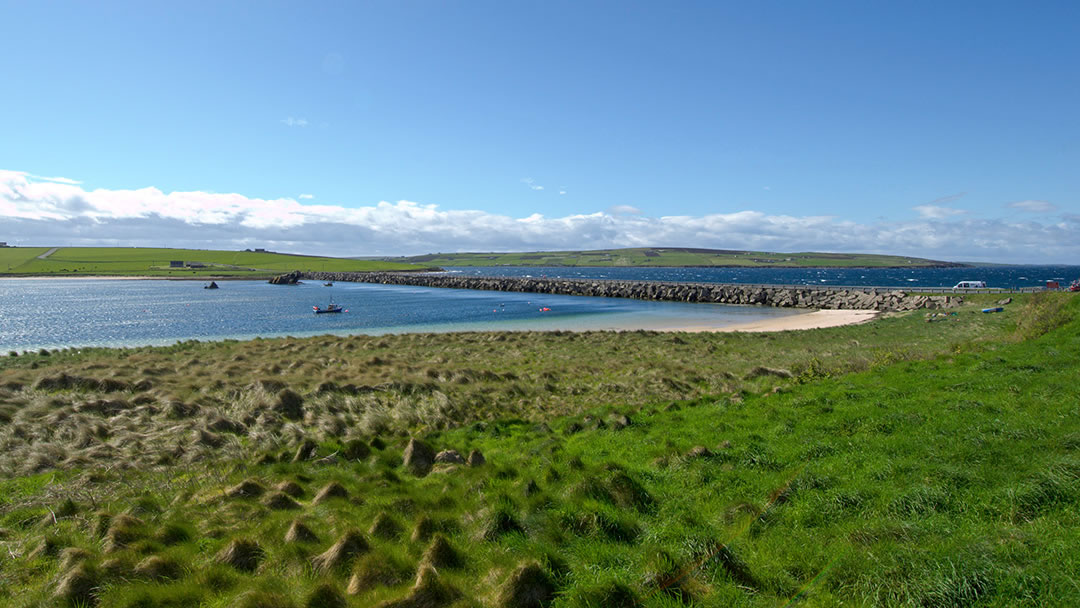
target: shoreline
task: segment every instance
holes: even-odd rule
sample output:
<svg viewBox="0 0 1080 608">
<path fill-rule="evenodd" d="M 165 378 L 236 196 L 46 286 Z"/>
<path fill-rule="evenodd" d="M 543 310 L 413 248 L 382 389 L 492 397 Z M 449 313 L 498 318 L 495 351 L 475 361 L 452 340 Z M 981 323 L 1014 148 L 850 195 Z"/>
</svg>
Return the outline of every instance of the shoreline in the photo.
<svg viewBox="0 0 1080 608">
<path fill-rule="evenodd" d="M 880 311 L 851 309 L 840 310 L 821 310 L 783 317 L 718 327 L 696 326 L 666 330 L 673 331 L 694 333 L 703 332 L 742 332 L 751 333 L 819 329 L 860 324 L 869 322 L 881 315 Z"/>
<path fill-rule="evenodd" d="M 642 331 L 664 333 L 756 333 L 822 329 L 867 323 L 879 317 L 882 313 L 870 310 L 849 309 L 845 310 L 820 310 L 749 322 L 721 326 L 711 325 L 659 326 L 627 326 L 568 328 L 524 329 L 488 329 L 472 328 L 450 329 L 443 331 L 424 329 L 417 331 L 395 331 L 390 328 L 378 328 L 372 332 L 363 331 L 342 333 L 321 331 L 309 334 L 303 332 L 279 335 L 228 336 L 187 338 L 194 341 L 221 342 L 228 340 L 250 342 L 260 339 L 271 339 L 293 337 L 304 339 L 322 336 L 345 337 L 359 335 L 445 334 L 503 332 L 565 332 L 582 333 L 599 332 L 626 333 Z M 32 352 L 44 348 L 50 350 L 69 348 L 101 348 L 116 349 L 146 347 L 165 347 L 186 341 L 184 338 L 161 343 L 115 344 L 45 345 L 29 347 L 4 347 L 9 350 Z"/>
</svg>

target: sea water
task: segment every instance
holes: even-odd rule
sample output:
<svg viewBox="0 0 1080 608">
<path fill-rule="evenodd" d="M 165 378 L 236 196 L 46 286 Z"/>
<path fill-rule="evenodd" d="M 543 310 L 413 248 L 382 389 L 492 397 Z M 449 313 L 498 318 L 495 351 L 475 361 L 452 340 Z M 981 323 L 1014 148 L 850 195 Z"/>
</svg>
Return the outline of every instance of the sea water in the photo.
<svg viewBox="0 0 1080 608">
<path fill-rule="evenodd" d="M 775 268 L 763 267 L 743 268 L 733 267 L 681 268 L 659 267 L 450 267 L 449 272 L 471 276 L 514 276 L 686 282 L 794 285 L 851 286 L 951 288 L 962 280 L 981 280 L 986 282 L 988 287 L 1010 289 L 1019 288 L 1044 287 L 1047 281 L 1056 281 L 1064 285 L 1080 277 L 1080 266 L 999 265 L 987 266 L 932 268 Z"/>
<path fill-rule="evenodd" d="M 248 339 L 262 337 L 468 331 L 523 330 L 611 330 L 719 327 L 799 314 L 797 310 L 715 304 L 641 301 L 628 299 L 431 288 L 339 282 L 330 288 L 313 281 L 294 286 L 271 285 L 264 281 L 218 281 L 219 289 L 204 289 L 201 281 L 37 278 L 0 280 L 0 351 L 69 347 L 165 345 L 187 340 Z M 325 307 L 331 300 L 348 312 L 314 315 L 313 306 Z"/>
</svg>

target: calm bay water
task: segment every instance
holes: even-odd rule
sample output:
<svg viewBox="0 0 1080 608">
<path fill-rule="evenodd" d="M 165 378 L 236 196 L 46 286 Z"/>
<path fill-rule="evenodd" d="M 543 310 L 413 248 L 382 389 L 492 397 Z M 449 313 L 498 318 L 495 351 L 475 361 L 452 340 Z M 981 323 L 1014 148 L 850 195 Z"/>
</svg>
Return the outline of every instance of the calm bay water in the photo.
<svg viewBox="0 0 1080 608">
<path fill-rule="evenodd" d="M 1080 277 L 1080 266 L 987 266 L 966 268 L 684 268 L 598 267 L 467 267 L 453 268 L 450 272 L 481 276 L 519 276 L 575 278 L 723 283 L 809 285 L 925 287 L 951 287 L 964 280 L 984 280 L 989 287 L 1008 288 L 1045 286 L 1046 280 L 1058 280 L 1067 283 Z"/>
<path fill-rule="evenodd" d="M 220 281 L 218 290 L 204 290 L 201 282 L 153 280 L 0 279 L 0 351 L 81 346 L 165 345 L 185 340 L 251 339 L 255 337 L 368 334 L 486 330 L 627 329 L 661 329 L 720 326 L 797 314 L 797 310 L 534 294 L 339 283 L 330 289 L 314 281 L 296 286 L 274 286 L 262 281 Z M 312 305 L 325 306 L 331 297 L 349 311 L 341 314 L 314 315 Z"/>
<path fill-rule="evenodd" d="M 799 313 L 784 309 L 517 293 L 340 283 L 329 289 L 314 281 L 296 286 L 274 286 L 262 281 L 221 281 L 219 290 L 204 290 L 197 281 L 61 279 L 0 279 L 0 347 L 1 351 L 80 346 L 164 345 L 190 339 L 213 340 L 261 337 L 500 330 L 672 329 L 690 327 L 716 327 Z M 950 287 L 962 280 L 985 280 L 990 287 L 1035 287 L 1053 279 L 1066 283 L 1080 276 L 1080 266 L 995 266 L 991 267 L 924 269 L 646 268 L 487 267 L 455 268 L 452 272 L 471 275 L 555 277 L 702 282 L 931 287 Z M 313 315 L 312 305 L 325 305 L 331 296 L 349 311 L 341 314 Z"/>
</svg>

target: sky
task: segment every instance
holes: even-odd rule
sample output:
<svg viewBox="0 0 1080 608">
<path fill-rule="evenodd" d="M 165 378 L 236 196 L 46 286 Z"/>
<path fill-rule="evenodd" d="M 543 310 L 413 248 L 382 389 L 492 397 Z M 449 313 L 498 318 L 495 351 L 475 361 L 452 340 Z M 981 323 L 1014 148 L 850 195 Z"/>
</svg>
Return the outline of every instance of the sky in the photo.
<svg viewBox="0 0 1080 608">
<path fill-rule="evenodd" d="M 740 2 L 526 1 L 234 2 L 0 2 L 0 241 L 27 246 L 121 245 L 270 250 L 344 256 L 656 246 L 883 253 L 959 261 L 1080 264 L 1080 2 Z"/>
</svg>

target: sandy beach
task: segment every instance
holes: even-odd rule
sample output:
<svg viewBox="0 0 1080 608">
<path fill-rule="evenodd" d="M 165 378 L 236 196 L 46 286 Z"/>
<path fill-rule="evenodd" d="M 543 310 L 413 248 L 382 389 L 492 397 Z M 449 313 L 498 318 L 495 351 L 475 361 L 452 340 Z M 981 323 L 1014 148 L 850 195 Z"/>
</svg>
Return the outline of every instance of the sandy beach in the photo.
<svg viewBox="0 0 1080 608">
<path fill-rule="evenodd" d="M 702 332 L 708 331 L 717 332 L 764 332 L 815 329 L 863 323 L 867 322 L 877 317 L 881 313 L 871 310 L 819 310 L 812 312 L 784 317 L 721 327 L 689 327 L 676 329 L 671 331 Z"/>
</svg>

